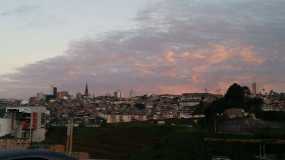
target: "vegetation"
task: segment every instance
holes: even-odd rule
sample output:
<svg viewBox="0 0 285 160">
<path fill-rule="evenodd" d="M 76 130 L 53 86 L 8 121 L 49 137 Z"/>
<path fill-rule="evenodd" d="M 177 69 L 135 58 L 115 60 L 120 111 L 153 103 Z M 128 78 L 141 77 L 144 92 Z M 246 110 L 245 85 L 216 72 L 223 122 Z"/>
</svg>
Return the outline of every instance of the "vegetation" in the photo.
<svg viewBox="0 0 285 160">
<path fill-rule="evenodd" d="M 74 151 L 78 151 L 89 152 L 93 158 L 115 159 L 146 160 L 174 160 L 172 159 L 187 160 L 202 160 L 208 158 L 213 155 L 227 155 L 231 157 L 242 157 L 242 159 L 247 159 L 252 158 L 252 155 L 258 153 L 258 144 L 220 143 L 205 143 L 204 138 L 208 137 L 228 139 L 240 139 L 249 140 L 263 138 L 263 139 L 270 138 L 285 138 L 285 126 L 283 130 L 261 130 L 254 135 L 220 134 L 214 134 L 198 128 L 190 122 L 185 120 L 181 121 L 177 120 L 169 121 L 169 122 L 165 125 L 161 125 L 146 123 L 117 124 L 109 125 L 99 128 L 75 128 L 74 135 Z M 66 128 L 57 127 L 53 128 L 49 128 L 46 144 L 65 144 L 66 134 Z M 279 145 L 275 146 L 270 146 L 269 151 L 274 150 L 271 148 L 277 148 L 276 152 L 280 153 L 278 149 Z M 174 123 L 178 125 L 173 126 Z"/>
<path fill-rule="evenodd" d="M 260 112 L 257 114 L 255 115 L 259 118 L 267 121 L 272 121 L 283 122 L 284 124 L 285 118 L 285 112 L 279 111 L 268 111 L 264 112 Z"/>
<path fill-rule="evenodd" d="M 241 108 L 248 112 L 255 113 L 257 113 L 261 111 L 261 108 L 264 102 L 263 101 L 261 98 L 254 97 L 250 97 L 250 90 L 246 87 L 241 86 L 236 83 L 229 87 L 229 88 L 224 97 L 221 98 L 215 101 L 209 106 L 207 111 L 205 112 L 208 114 L 219 113 L 223 113 L 224 111 L 225 110 L 231 108 Z"/>
<path fill-rule="evenodd" d="M 234 108 L 238 108 L 243 109 L 247 112 L 252 113 L 259 115 L 261 115 L 262 110 L 261 109 L 263 105 L 264 104 L 263 99 L 256 97 L 251 97 L 249 88 L 245 86 L 241 86 L 238 84 L 234 83 L 234 84 L 230 86 L 225 95 L 225 96 L 215 101 L 209 105 L 207 107 L 205 110 L 205 114 L 207 118 L 207 123 L 209 128 L 213 130 L 215 120 L 217 119 L 217 114 L 219 114 L 223 113 L 227 109 Z"/>
<path fill-rule="evenodd" d="M 165 125 L 160 125 L 152 123 L 134 123 L 105 125 L 99 128 L 88 128 L 82 127 L 74 129 L 74 150 L 87 152 L 91 154 L 92 158 L 143 160 L 173 160 L 177 159 L 182 160 L 198 160 L 209 159 L 215 155 L 221 155 L 230 157 L 233 159 L 241 159 L 243 160 L 252 159 L 258 154 L 259 148 L 259 143 L 251 143 L 257 139 L 285 139 L 285 125 L 280 129 L 259 129 L 255 134 L 216 134 L 208 132 L 207 128 L 217 113 L 222 113 L 229 108 L 241 108 L 248 112 L 253 113 L 266 120 L 280 120 L 285 118 L 284 113 L 268 112 L 267 113 L 261 112 L 261 107 L 263 103 L 262 99 L 249 97 L 250 92 L 247 87 L 243 87 L 237 84 L 233 84 L 229 89 L 224 97 L 214 102 L 206 108 L 207 119 L 196 122 L 185 119 L 179 120 L 167 120 Z M 57 128 L 49 128 L 46 144 L 64 144 L 66 136 L 66 128 L 55 127 Z M 284 148 L 285 144 L 268 144 L 266 149 L 268 153 L 273 153 L 278 155 L 280 159 L 285 158 L 282 148 Z M 226 141 L 218 142 L 211 142 L 205 141 L 205 138 L 218 138 Z M 241 143 L 232 141 L 233 139 L 242 140 L 246 141 Z M 138 109 L 145 107 L 140 104 L 136 104 Z"/>
<path fill-rule="evenodd" d="M 141 151 L 144 147 L 159 143 L 162 138 L 175 131 L 177 127 L 167 126 L 160 126 L 152 124 L 144 124 L 136 123 L 134 124 L 123 124 L 109 125 L 104 127 L 98 128 L 75 128 L 74 133 L 74 151 L 82 151 L 90 153 L 94 158 L 120 159 L 125 159 L 129 157 L 133 153 Z M 66 128 L 57 127 L 55 128 L 49 128 L 49 131 L 47 135 L 47 144 L 65 144 L 66 134 Z"/>
<path fill-rule="evenodd" d="M 261 109 L 264 104 L 263 99 L 258 97 L 253 97 L 249 96 L 250 94 L 250 90 L 246 87 L 241 86 L 236 83 L 229 87 L 229 88 L 225 96 L 215 101 L 209 105 L 205 107 L 205 113 L 207 117 L 207 121 L 210 125 L 213 122 L 216 117 L 216 114 L 223 113 L 226 109 L 233 108 L 239 108 L 243 109 L 247 112 L 255 114 L 257 118 L 267 121 L 285 121 L 285 112 L 279 111 L 267 111 L 265 112 Z M 280 100 L 283 100 L 285 94 L 283 93 L 279 94 L 272 91 L 271 91 L 269 95 L 273 98 L 276 98 Z"/>
</svg>

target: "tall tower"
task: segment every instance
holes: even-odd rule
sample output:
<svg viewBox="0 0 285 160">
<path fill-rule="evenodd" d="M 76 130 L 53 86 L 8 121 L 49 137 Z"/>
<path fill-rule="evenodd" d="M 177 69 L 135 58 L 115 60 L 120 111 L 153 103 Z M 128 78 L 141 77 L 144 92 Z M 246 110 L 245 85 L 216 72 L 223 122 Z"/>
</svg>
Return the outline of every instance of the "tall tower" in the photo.
<svg viewBox="0 0 285 160">
<path fill-rule="evenodd" d="M 132 88 L 129 93 L 129 98 L 131 98 L 135 96 L 135 92 Z"/>
<path fill-rule="evenodd" d="M 58 94 L 57 89 L 57 87 L 54 86 L 53 89 L 53 94 L 54 98 L 57 98 L 57 92 Z"/>
<path fill-rule="evenodd" d="M 84 96 L 85 94 L 85 96 L 89 96 L 89 91 L 87 82 L 86 81 L 85 90 Z"/>
<path fill-rule="evenodd" d="M 255 81 L 252 85 L 252 94 L 255 95 L 257 94 L 257 83 Z"/>
</svg>

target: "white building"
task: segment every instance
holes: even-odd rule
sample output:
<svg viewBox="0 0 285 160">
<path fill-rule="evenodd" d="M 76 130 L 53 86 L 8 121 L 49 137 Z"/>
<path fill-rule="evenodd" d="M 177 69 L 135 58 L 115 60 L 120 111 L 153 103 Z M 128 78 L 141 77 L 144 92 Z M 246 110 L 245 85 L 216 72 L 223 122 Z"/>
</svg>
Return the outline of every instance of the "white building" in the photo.
<svg viewBox="0 0 285 160">
<path fill-rule="evenodd" d="M 103 116 L 106 120 L 107 123 L 126 123 L 136 121 L 147 121 L 147 117 L 146 115 L 134 114 L 107 114 Z"/>
<path fill-rule="evenodd" d="M 45 108 L 47 107 L 6 107 L 6 114 L 5 118 L 1 119 L 0 120 L 0 136 L 11 135 L 15 137 L 15 138 L 24 139 L 29 139 L 34 142 L 40 142 L 45 140 L 46 126 L 46 118 L 49 113 L 49 111 Z"/>
<path fill-rule="evenodd" d="M 11 119 L 5 118 L 0 118 L 0 137 L 6 136 L 6 135 L 10 134 L 12 130 L 11 129 Z"/>
</svg>

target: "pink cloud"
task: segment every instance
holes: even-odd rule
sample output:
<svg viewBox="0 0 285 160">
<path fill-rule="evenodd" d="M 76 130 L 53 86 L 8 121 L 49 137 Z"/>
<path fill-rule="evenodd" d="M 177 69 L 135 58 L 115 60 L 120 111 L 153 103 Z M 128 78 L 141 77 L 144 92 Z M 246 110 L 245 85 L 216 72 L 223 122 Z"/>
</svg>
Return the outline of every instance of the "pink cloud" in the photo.
<svg viewBox="0 0 285 160">
<path fill-rule="evenodd" d="M 213 48 L 213 52 L 207 59 L 209 63 L 214 64 L 221 63 L 233 57 L 233 53 L 231 49 L 232 48 L 226 48 L 225 46 L 221 45 L 213 45 L 212 48 Z"/>
<path fill-rule="evenodd" d="M 158 92 L 162 94 L 165 93 L 179 94 L 183 93 L 192 92 L 198 92 L 202 91 L 198 88 L 197 88 L 190 84 L 180 84 L 176 85 L 161 85 L 157 88 Z"/>
<path fill-rule="evenodd" d="M 253 52 L 251 48 L 245 48 L 243 49 L 242 49 L 241 53 L 241 57 L 246 63 L 253 64 L 262 64 L 265 60 L 262 58 L 257 56 L 256 53 Z"/>
<path fill-rule="evenodd" d="M 174 56 L 176 56 L 174 52 L 170 51 L 167 52 L 162 55 L 165 57 L 163 57 L 166 62 L 169 63 L 174 63 L 176 61 L 176 57 Z"/>
</svg>

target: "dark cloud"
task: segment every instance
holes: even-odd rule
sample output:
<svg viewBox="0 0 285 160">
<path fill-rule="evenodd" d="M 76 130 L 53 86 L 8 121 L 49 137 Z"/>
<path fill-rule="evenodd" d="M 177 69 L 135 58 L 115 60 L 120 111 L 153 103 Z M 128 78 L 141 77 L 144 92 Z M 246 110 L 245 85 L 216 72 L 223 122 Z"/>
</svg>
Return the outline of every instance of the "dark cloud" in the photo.
<svg viewBox="0 0 285 160">
<path fill-rule="evenodd" d="M 0 83 L 4 86 L 1 93 L 2 96 L 21 96 L 30 95 L 38 91 L 48 91 L 48 84 L 55 84 L 64 89 L 74 92 L 82 88 L 87 79 L 92 90 L 99 94 L 110 92 L 117 89 L 122 89 L 126 94 L 131 88 L 140 93 L 147 93 L 151 92 L 160 93 L 178 93 L 190 91 L 203 91 L 204 88 L 208 88 L 212 91 L 224 90 L 229 84 L 235 81 L 248 84 L 255 80 L 263 87 L 285 90 L 283 70 L 285 66 L 284 50 L 285 34 L 283 30 L 285 25 L 284 12 L 285 1 L 281 0 L 270 1 L 266 0 L 230 0 L 226 1 L 216 0 L 207 0 L 203 1 L 193 0 L 174 1 L 170 0 L 165 0 L 138 13 L 136 19 L 138 28 L 126 31 L 114 31 L 96 39 L 81 40 L 70 44 L 69 48 L 64 55 L 31 64 L 19 69 L 17 73 L 2 76 Z"/>
</svg>

